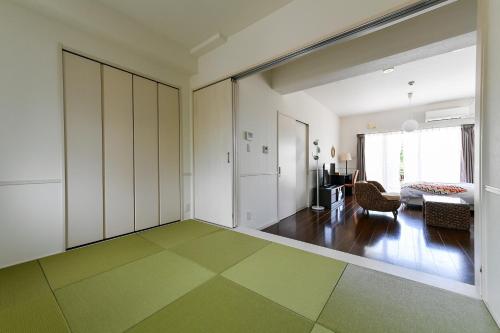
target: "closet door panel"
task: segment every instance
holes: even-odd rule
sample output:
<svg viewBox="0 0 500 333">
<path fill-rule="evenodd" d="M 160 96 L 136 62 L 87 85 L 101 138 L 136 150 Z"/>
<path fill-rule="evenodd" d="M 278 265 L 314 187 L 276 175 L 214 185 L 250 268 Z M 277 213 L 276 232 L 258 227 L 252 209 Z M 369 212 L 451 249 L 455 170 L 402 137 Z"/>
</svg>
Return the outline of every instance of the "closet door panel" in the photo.
<svg viewBox="0 0 500 333">
<path fill-rule="evenodd" d="M 181 205 L 180 196 L 180 131 L 179 106 L 179 90 L 159 83 L 158 90 L 159 148 L 159 178 L 160 194 L 159 198 L 160 202 L 160 223 L 162 224 L 180 220 L 181 216 L 180 205 Z"/>
<path fill-rule="evenodd" d="M 134 231 L 134 187 L 133 132 L 132 75 L 126 72 L 104 65 L 102 71 L 103 89 L 103 129 L 104 151 L 104 211 L 105 237 L 108 238 Z"/>
<path fill-rule="evenodd" d="M 96 241 L 103 239 L 103 194 L 102 171 L 102 124 L 101 101 L 101 67 L 99 63 L 90 60 L 67 52 L 63 52 L 63 64 L 65 124 L 66 176 L 67 247 L 72 247 Z"/>
<path fill-rule="evenodd" d="M 135 229 L 139 230 L 159 225 L 159 197 L 158 174 L 158 114 L 157 83 L 137 76 L 133 76 L 134 134 L 134 163 L 135 185 Z"/>
</svg>

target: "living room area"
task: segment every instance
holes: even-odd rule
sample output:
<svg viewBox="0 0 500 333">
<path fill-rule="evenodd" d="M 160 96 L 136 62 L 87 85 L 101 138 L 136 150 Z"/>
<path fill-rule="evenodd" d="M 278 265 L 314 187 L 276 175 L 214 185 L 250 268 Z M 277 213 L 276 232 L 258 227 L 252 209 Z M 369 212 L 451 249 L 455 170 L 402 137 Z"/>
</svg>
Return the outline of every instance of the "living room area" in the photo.
<svg viewBox="0 0 500 333">
<path fill-rule="evenodd" d="M 239 100 L 238 116 L 240 139 L 239 225 L 298 241 L 473 286 L 476 274 L 474 215 L 476 164 L 475 98 L 476 90 L 476 37 L 474 27 L 475 18 L 470 3 L 462 2 L 396 25 L 313 53 L 263 73 L 238 80 Z M 442 15 L 462 16 L 444 32 L 437 28 Z M 409 28 L 419 27 L 420 31 L 434 30 L 434 34 L 420 34 L 409 43 Z M 371 49 L 371 45 L 386 43 L 388 47 L 376 54 Z"/>
</svg>

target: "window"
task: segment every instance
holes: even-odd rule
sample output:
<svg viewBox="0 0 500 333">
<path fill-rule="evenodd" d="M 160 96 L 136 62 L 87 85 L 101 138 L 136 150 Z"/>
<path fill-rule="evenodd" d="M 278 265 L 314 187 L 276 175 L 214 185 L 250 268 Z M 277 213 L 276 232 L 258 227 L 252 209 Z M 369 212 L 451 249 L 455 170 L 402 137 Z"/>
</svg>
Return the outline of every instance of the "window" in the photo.
<svg viewBox="0 0 500 333">
<path fill-rule="evenodd" d="M 461 134 L 459 126 L 443 128 L 425 129 L 403 134 L 404 174 L 405 182 L 433 182 L 456 183 L 460 182 L 461 150 Z"/>
<path fill-rule="evenodd" d="M 461 136 L 460 127 L 449 127 L 445 128 L 439 128 L 418 130 L 410 133 L 393 132 L 389 133 L 367 134 L 365 145 L 365 163 L 367 179 L 379 181 L 388 191 L 400 191 L 401 182 L 429 182 L 456 183 L 460 182 L 461 148 Z"/>
<path fill-rule="evenodd" d="M 380 182 L 387 191 L 400 191 L 400 179 L 402 136 L 399 132 L 394 132 L 392 133 L 383 133 L 366 135 L 365 140 L 365 163 L 367 178 L 369 180 L 376 180 Z"/>
</svg>

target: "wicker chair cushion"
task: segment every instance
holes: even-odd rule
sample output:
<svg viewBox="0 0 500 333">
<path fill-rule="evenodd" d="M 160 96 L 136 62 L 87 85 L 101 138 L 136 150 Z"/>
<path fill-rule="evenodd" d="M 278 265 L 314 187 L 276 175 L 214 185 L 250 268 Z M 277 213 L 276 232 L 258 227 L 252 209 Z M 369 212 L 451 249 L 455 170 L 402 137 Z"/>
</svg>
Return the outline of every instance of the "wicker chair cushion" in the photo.
<svg viewBox="0 0 500 333">
<path fill-rule="evenodd" d="M 399 193 L 385 192 L 380 194 L 386 199 L 389 200 L 393 200 L 400 201 L 401 197 Z"/>
</svg>

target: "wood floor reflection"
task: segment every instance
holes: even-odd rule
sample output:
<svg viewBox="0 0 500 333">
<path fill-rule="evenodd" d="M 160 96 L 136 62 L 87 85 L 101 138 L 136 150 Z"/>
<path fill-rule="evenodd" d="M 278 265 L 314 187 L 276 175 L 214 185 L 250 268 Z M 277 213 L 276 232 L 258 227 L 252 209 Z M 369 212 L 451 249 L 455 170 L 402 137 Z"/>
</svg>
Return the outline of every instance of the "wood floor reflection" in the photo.
<svg viewBox="0 0 500 333">
<path fill-rule="evenodd" d="M 463 231 L 426 226 L 423 220 L 421 209 L 401 208 L 397 222 L 393 220 L 392 213 L 370 212 L 369 216 L 363 215 L 361 207 L 349 196 L 344 206 L 332 211 L 328 210 L 319 213 L 307 208 L 263 230 L 270 233 L 365 257 L 374 259 L 452 279 L 474 285 L 474 263 L 473 224 L 470 231 Z"/>
</svg>

